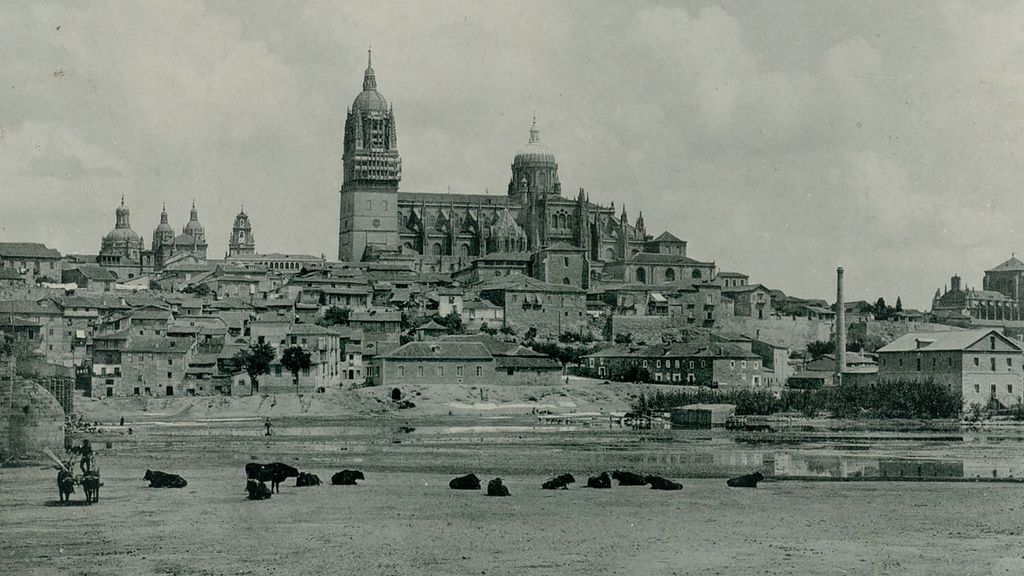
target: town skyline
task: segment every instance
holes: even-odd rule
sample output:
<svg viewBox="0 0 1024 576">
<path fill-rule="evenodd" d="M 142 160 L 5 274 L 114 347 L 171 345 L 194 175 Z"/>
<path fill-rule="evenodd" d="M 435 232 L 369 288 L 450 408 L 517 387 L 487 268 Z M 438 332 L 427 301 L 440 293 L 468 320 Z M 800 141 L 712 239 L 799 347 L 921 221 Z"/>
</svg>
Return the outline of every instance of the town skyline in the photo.
<svg viewBox="0 0 1024 576">
<path fill-rule="evenodd" d="M 583 187 L 596 202 L 625 204 L 632 218 L 642 211 L 650 232 L 668 231 L 690 242 L 691 255 L 793 295 L 831 298 L 834 267 L 847 268 L 847 299 L 901 298 L 905 306 L 926 309 L 934 290 L 957 272 L 969 286 L 980 286 L 981 274 L 1024 245 L 1006 206 L 1020 177 L 1022 115 L 1010 97 L 1020 88 L 1005 70 L 1020 67 L 1006 47 L 983 44 L 996 16 L 951 2 L 931 11 L 919 4 L 887 11 L 887 23 L 871 17 L 869 8 L 841 7 L 845 17 L 833 22 L 812 5 L 789 4 L 781 10 L 802 15 L 795 30 L 778 15 L 759 28 L 748 25 L 760 9 L 729 3 L 670 7 L 611 4 L 585 14 L 566 5 L 529 4 L 489 11 L 469 4 L 448 14 L 412 6 L 400 16 L 309 4 L 289 15 L 196 2 L 137 12 L 121 7 L 29 7 L 13 9 L 2 42 L 18 60 L 0 101 L 12 115 L 0 132 L 7 217 L 0 224 L 0 241 L 41 241 L 66 253 L 95 253 L 124 193 L 135 231 L 148 240 L 165 202 L 174 229 L 183 227 L 194 198 L 209 239 L 211 259 L 225 253 L 231 222 L 243 204 L 251 217 L 259 251 L 334 255 L 345 108 L 357 92 L 371 41 L 380 88 L 395 105 L 404 169 L 401 190 L 503 194 L 513 153 L 526 141 L 534 110 L 544 139 L 557 155 L 566 197 Z M 913 43 L 894 34 L 912 17 L 930 32 Z M 770 32 L 790 32 L 801 49 L 787 54 Z M 168 41 L 128 29 L 126 21 L 167 32 Z M 952 59 L 965 64 L 963 76 L 938 80 Z M 403 35 L 431 48 L 410 54 Z M 474 42 L 482 49 L 469 54 L 459 46 Z M 584 32 L 568 46 L 563 40 L 570 32 Z M 954 125 L 958 138 L 941 138 Z"/>
</svg>

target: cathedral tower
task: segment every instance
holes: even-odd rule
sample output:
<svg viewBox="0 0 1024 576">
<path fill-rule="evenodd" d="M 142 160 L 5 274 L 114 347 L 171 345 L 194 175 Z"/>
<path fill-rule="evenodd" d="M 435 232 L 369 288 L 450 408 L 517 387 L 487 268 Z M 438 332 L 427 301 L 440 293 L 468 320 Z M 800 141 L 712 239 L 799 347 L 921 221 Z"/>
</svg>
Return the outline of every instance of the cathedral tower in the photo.
<svg viewBox="0 0 1024 576">
<path fill-rule="evenodd" d="M 401 176 L 401 160 L 397 148 L 397 140 L 393 110 L 378 91 L 370 53 L 368 53 L 368 65 L 364 73 L 363 90 L 355 99 L 346 116 L 343 153 L 343 181 L 341 189 L 338 259 L 344 261 L 360 261 L 367 248 L 398 247 L 398 187 Z"/>
<path fill-rule="evenodd" d="M 229 239 L 229 247 L 228 256 L 245 255 L 255 255 L 255 242 L 250 221 L 243 208 L 236 217 L 232 229 L 231 235 Z"/>
</svg>

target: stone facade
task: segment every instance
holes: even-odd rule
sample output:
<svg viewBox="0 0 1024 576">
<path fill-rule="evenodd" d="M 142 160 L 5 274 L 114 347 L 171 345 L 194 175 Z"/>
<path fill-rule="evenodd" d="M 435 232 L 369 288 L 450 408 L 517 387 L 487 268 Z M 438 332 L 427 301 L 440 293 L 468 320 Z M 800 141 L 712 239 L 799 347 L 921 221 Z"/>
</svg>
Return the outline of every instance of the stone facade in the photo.
<svg viewBox="0 0 1024 576">
<path fill-rule="evenodd" d="M 229 240 L 229 244 L 228 257 L 237 256 L 248 256 L 255 255 L 255 241 L 248 215 L 247 215 L 243 208 L 235 218 Z"/>
<path fill-rule="evenodd" d="M 1018 404 L 1022 398 L 1024 352 L 1019 344 L 993 329 L 978 329 L 967 331 L 908 333 L 878 350 L 878 379 L 921 381 L 931 380 L 960 395 L 965 407 L 975 404 L 986 406 L 1009 407 Z"/>
<path fill-rule="evenodd" d="M 0 268 L 15 272 L 29 285 L 35 284 L 37 278 L 41 279 L 47 278 L 53 281 L 59 281 L 61 276 L 61 253 L 40 243 L 0 242 Z"/>
<path fill-rule="evenodd" d="M 152 337 L 130 337 L 121 352 L 121 378 L 110 393 L 108 384 L 104 384 L 104 390 L 99 391 L 102 395 L 123 396 L 152 396 L 156 397 L 185 395 L 184 382 L 189 363 L 196 351 L 196 342 L 190 338 Z M 93 394 L 98 392 L 94 385 Z"/>
<path fill-rule="evenodd" d="M 761 358 L 744 347 L 729 343 L 696 342 L 692 343 L 661 344 L 647 346 L 633 345 L 613 346 L 584 357 L 583 368 L 589 375 L 599 378 L 619 377 L 633 366 L 646 369 L 655 383 L 694 385 L 743 389 L 753 389 L 768 388 L 769 382 L 764 376 Z"/>
<path fill-rule="evenodd" d="M 522 333 L 531 327 L 535 327 L 539 334 L 556 335 L 566 331 L 579 332 L 587 327 L 586 296 L 583 290 L 569 285 L 545 283 L 525 276 L 512 276 L 482 285 L 479 289 L 480 298 L 485 299 L 503 308 L 504 324 Z"/>
</svg>

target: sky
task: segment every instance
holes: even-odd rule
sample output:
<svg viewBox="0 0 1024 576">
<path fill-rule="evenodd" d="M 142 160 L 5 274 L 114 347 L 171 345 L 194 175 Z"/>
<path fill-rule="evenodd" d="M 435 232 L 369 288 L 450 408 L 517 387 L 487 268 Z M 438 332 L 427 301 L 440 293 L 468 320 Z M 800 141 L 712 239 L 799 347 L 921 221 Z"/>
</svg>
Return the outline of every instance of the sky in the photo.
<svg viewBox="0 0 1024 576">
<path fill-rule="evenodd" d="M 123 193 L 134 229 L 149 242 L 163 203 L 176 230 L 183 227 L 194 199 L 214 258 L 225 252 L 233 218 L 242 205 L 252 218 L 258 250 L 336 256 L 342 137 L 346 109 L 360 90 L 370 44 L 379 90 L 394 106 L 405 191 L 504 194 L 514 152 L 527 141 L 534 112 L 544 141 L 555 150 L 565 195 L 584 187 L 594 202 L 624 204 L 631 220 L 642 211 L 649 234 L 667 230 L 688 241 L 689 255 L 797 296 L 834 299 L 834 269 L 845 267 L 847 300 L 901 297 L 905 307 L 928 308 L 933 293 L 958 272 L 969 286 L 981 286 L 983 271 L 1024 250 L 1020 193 L 1024 171 L 1024 3 L 943 1 L 596 2 L 295 2 L 174 0 L 141 2 L 3 2 L 0 28 L 0 241 L 41 241 L 66 253 L 96 253 Z"/>
</svg>

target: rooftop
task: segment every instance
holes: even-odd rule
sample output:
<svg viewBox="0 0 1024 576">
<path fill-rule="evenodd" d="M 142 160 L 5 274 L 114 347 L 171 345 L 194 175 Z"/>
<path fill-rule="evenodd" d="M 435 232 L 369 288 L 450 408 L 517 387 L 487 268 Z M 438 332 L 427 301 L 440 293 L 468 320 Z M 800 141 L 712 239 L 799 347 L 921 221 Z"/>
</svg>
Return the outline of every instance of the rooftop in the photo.
<svg viewBox="0 0 1024 576">
<path fill-rule="evenodd" d="M 483 344 L 476 342 L 453 342 L 444 340 L 431 342 L 410 342 L 396 349 L 378 356 L 385 359 L 422 359 L 445 360 L 491 360 L 492 356 Z"/>
</svg>

